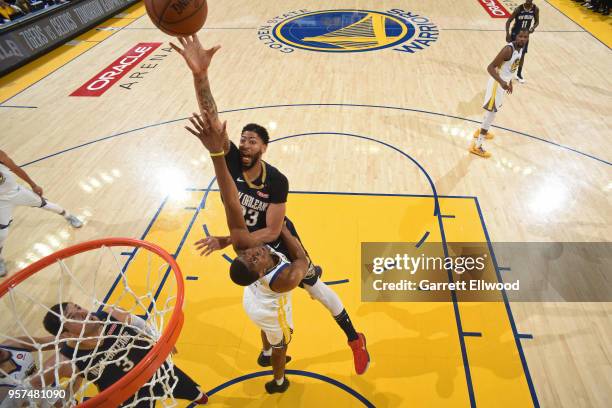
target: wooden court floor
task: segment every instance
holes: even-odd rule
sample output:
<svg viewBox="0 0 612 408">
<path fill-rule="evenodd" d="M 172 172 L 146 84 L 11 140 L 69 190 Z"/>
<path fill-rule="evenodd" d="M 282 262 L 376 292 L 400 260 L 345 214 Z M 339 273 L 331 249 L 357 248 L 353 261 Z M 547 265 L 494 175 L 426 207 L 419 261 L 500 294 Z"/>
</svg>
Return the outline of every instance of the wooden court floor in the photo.
<svg viewBox="0 0 612 408">
<path fill-rule="evenodd" d="M 169 38 L 153 28 L 140 4 L 101 26 L 119 29 L 93 31 L 28 68 L 2 79 L 0 148 L 10 154 L 45 189 L 46 196 L 87 220 L 82 230 L 70 230 L 61 220 L 35 209 L 17 209 L 3 254 L 12 272 L 57 249 L 89 239 L 111 236 L 143 237 L 176 254 L 186 279 L 186 323 L 177 345 L 176 362 L 212 393 L 211 407 L 303 406 L 450 407 L 605 407 L 610 395 L 612 316 L 610 303 L 494 302 L 385 303 L 360 301 L 360 243 L 370 241 L 418 241 L 427 233 L 427 242 L 605 242 L 610 240 L 612 175 L 611 160 L 612 57 L 610 49 L 549 4 L 538 0 L 542 23 L 532 38 L 524 72 L 528 82 L 515 88 L 496 117 L 496 139 L 486 143 L 493 155 L 488 161 L 469 155 L 467 147 L 482 115 L 481 104 L 487 80 L 486 66 L 504 44 L 503 19 L 491 19 L 476 0 L 406 1 L 328 1 L 323 7 L 292 0 L 283 2 L 209 1 L 210 16 L 199 37 L 208 45 L 222 44 L 210 72 L 212 90 L 234 141 L 245 123 L 257 122 L 269 128 L 273 140 L 264 158 L 287 174 L 290 184 L 288 212 L 313 258 L 324 267 L 324 278 L 340 294 L 357 328 L 367 334 L 373 364 L 364 376 L 354 376 L 350 351 L 328 312 L 299 289 L 294 294 L 295 335 L 289 349 L 292 386 L 286 395 L 266 396 L 256 359 L 260 345 L 257 331 L 241 309 L 241 290 L 228 282 L 223 251 L 203 260 L 192 245 L 206 233 L 224 234 L 224 219 L 210 161 L 201 146 L 182 128 L 197 106 L 190 76 L 180 57 L 166 47 Z M 387 49 L 343 54 L 299 50 L 285 54 L 258 40 L 258 31 L 276 16 L 307 8 L 311 10 L 363 9 L 384 12 L 398 8 L 425 17 L 440 30 L 438 39 L 414 54 Z M 68 95 L 138 43 L 159 42 L 157 67 L 130 81 L 124 79 L 96 99 Z M 46 286 L 36 285 L 31 290 L 50 303 L 55 296 Z M 141 263 L 133 261 L 127 273 L 139 277 Z M 34 331 L 40 330 L 37 317 L 24 322 Z M 432 216 L 437 199 L 444 219 Z M 86 280 L 86 267 L 76 272 Z"/>
</svg>

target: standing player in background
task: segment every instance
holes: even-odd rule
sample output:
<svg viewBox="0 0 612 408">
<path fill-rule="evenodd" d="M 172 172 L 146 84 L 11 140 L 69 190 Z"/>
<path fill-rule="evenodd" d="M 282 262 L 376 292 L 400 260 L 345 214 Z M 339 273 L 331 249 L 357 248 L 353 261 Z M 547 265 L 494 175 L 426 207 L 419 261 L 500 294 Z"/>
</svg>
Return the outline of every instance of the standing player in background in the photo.
<svg viewBox="0 0 612 408">
<path fill-rule="evenodd" d="M 470 146 L 470 152 L 481 157 L 487 158 L 492 155 L 483 149 L 483 143 L 484 139 L 493 139 L 493 134 L 488 131 L 494 119 L 497 112 L 502 105 L 504 95 L 504 91 L 511 94 L 513 90 L 512 83 L 512 79 L 517 69 L 522 54 L 522 50 L 529 38 L 529 31 L 525 29 L 520 31 L 516 36 L 516 40 L 504 46 L 492 62 L 488 65 L 487 70 L 490 75 L 483 107 L 486 111 L 480 130 L 475 130 L 474 137 L 478 139 Z"/>
<path fill-rule="evenodd" d="M 65 209 L 54 203 L 47 201 L 43 196 L 43 189 L 34 182 L 23 169 L 16 165 L 13 161 L 4 151 L 0 150 L 0 277 L 6 276 L 7 270 L 4 261 L 1 256 L 1 252 L 5 241 L 8 235 L 8 228 L 12 221 L 12 215 L 14 207 L 19 206 L 39 207 L 45 210 L 53 212 L 64 217 L 73 228 L 80 228 L 84 224 L 75 216 L 68 213 Z M 16 175 L 29 184 L 32 190 L 19 185 L 16 180 Z"/>
<path fill-rule="evenodd" d="M 539 24 L 539 10 L 532 0 L 526 0 L 524 4 L 519 5 L 508 19 L 506 23 L 506 40 L 508 43 L 514 41 L 521 30 L 528 30 L 531 35 Z M 528 50 L 528 45 L 529 41 L 528 40 L 523 49 L 517 74 L 517 78 L 520 83 L 524 83 L 525 81 L 522 75 L 522 70 L 526 54 Z M 515 22 L 510 33 L 510 26 L 513 20 Z"/>
<path fill-rule="evenodd" d="M 225 160 L 239 193 L 245 221 L 248 229 L 255 238 L 270 245 L 275 250 L 289 257 L 288 251 L 280 237 L 281 229 L 285 221 L 290 232 L 299 240 L 298 234 L 293 224 L 286 216 L 286 204 L 288 192 L 288 180 L 279 170 L 260 159 L 268 148 L 269 136 L 265 128 L 256 124 L 247 124 L 243 129 L 238 147 L 226 137 L 224 146 Z M 349 345 L 353 353 L 356 374 L 362 374 L 367 370 L 370 360 L 366 345 L 366 339 L 363 333 L 357 333 L 341 300 L 335 292 L 320 280 L 321 268 L 313 264 L 309 258 L 309 271 L 300 286 L 327 308 L 345 334 Z M 217 46 L 207 50 L 203 48 L 197 36 L 179 38 L 183 48 L 170 44 L 186 61 L 193 74 L 197 98 L 201 113 L 209 111 L 218 122 L 218 110 L 211 92 L 208 76 L 208 69 L 213 56 L 221 47 Z M 216 250 L 223 249 L 232 243 L 230 237 L 208 237 L 198 242 L 199 248 L 207 255 Z M 258 364 L 262 366 L 270 366 L 271 349 L 268 345 L 259 355 Z M 198 124 L 192 120 L 192 124 L 198 129 Z M 265 337 L 262 332 L 262 339 L 265 345 Z"/>
</svg>

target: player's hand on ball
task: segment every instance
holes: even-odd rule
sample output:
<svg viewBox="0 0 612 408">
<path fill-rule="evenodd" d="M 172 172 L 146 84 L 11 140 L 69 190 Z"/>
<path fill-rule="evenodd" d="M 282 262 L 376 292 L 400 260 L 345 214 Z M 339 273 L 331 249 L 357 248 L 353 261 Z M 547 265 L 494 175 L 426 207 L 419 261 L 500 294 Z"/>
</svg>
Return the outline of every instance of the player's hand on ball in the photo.
<svg viewBox="0 0 612 408">
<path fill-rule="evenodd" d="M 41 197 L 43 196 L 43 190 L 40 186 L 36 185 L 33 185 L 32 187 L 32 191 Z"/>
<path fill-rule="evenodd" d="M 209 49 L 204 49 L 196 34 L 188 37 L 178 37 L 183 49 L 171 42 L 170 46 L 182 56 L 193 73 L 195 75 L 202 75 L 207 74 L 212 58 L 216 52 L 220 49 L 220 44 Z"/>
<path fill-rule="evenodd" d="M 193 128 L 186 126 L 185 129 L 196 136 L 207 149 L 210 153 L 215 153 L 223 151 L 227 134 L 226 125 L 227 127 L 227 121 L 221 122 L 216 116 L 205 110 L 203 117 L 193 112 L 193 117 L 189 118 Z"/>
<path fill-rule="evenodd" d="M 228 246 L 229 244 L 227 237 L 218 237 L 210 236 L 200 240 L 195 243 L 197 251 L 201 251 L 199 256 L 206 256 L 210 255 L 214 251 L 222 249 Z"/>
</svg>

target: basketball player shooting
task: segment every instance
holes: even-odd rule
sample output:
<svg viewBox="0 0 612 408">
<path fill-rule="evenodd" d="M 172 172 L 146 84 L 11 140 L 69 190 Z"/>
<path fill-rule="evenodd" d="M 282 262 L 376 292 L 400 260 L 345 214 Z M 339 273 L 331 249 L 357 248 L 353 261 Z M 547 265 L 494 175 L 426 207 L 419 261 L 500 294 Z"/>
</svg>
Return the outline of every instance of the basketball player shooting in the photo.
<svg viewBox="0 0 612 408">
<path fill-rule="evenodd" d="M 281 229 L 281 238 L 289 250 L 291 262 L 282 254 L 263 244 L 250 233 L 245 223 L 237 189 L 225 161 L 224 147 L 226 138 L 226 123 L 222 123 L 206 110 L 203 118 L 196 116 L 201 132 L 189 131 L 195 134 L 210 153 L 224 206 L 232 245 L 238 256 L 233 261 L 230 267 L 230 277 L 234 283 L 244 286 L 243 305 L 248 316 L 265 334 L 265 340 L 272 348 L 271 362 L 273 369 L 274 379 L 264 385 L 269 394 L 285 392 L 289 386 L 289 381 L 285 376 L 286 351 L 293 330 L 291 296 L 290 292 L 300 284 L 308 270 L 308 259 L 302 247 L 285 225 Z"/>
<path fill-rule="evenodd" d="M 45 361 L 41 375 L 34 375 L 30 382 L 35 389 L 54 383 L 56 374 L 60 378 L 70 378 L 71 392 L 66 393 L 67 397 L 73 396 L 80 386 L 80 382 L 85 379 L 95 384 L 101 392 L 116 382 L 147 356 L 153 345 L 155 332 L 143 319 L 128 312 L 114 308 L 107 312 L 103 311 L 92 313 L 75 303 L 68 302 L 54 305 L 47 313 L 43 321 L 44 327 L 55 339 L 61 337 L 58 356 L 54 355 Z M 179 368 L 164 362 L 154 375 L 148 384 L 143 385 L 137 393 L 121 405 L 139 408 L 147 408 L 154 406 L 156 397 L 162 398 L 171 395 L 175 398 L 191 401 L 198 405 L 207 404 L 208 396 L 201 391 L 199 385 Z M 175 383 L 171 393 L 167 390 Z"/>
<path fill-rule="evenodd" d="M 509 94 L 513 93 L 512 79 L 516 71 L 522 54 L 522 50 L 529 38 L 529 31 L 525 29 L 520 31 L 516 37 L 516 40 L 507 44 L 498 54 L 488 66 L 487 70 L 491 77 L 488 83 L 483 107 L 486 111 L 480 130 L 475 130 L 474 137 L 477 138 L 472 144 L 469 151 L 474 154 L 484 158 L 490 157 L 491 153 L 485 150 L 483 146 L 484 139 L 492 139 L 494 136 L 489 130 L 497 112 L 501 108 L 505 92 Z"/>
<path fill-rule="evenodd" d="M 280 237 L 281 229 L 284 223 L 293 236 L 302 244 L 298 233 L 294 225 L 286 216 L 286 205 L 289 188 L 287 177 L 278 169 L 261 159 L 268 147 L 269 133 L 264 127 L 254 123 L 244 125 L 238 147 L 226 136 L 223 148 L 226 163 L 240 196 L 244 220 L 248 229 L 256 239 L 267 244 L 287 257 L 291 256 Z M 357 374 L 364 374 L 369 366 L 370 358 L 367 348 L 365 334 L 357 332 L 349 315 L 337 293 L 321 280 L 322 268 L 314 264 L 305 248 L 309 263 L 308 272 L 299 286 L 308 292 L 310 296 L 320 302 L 331 314 L 338 326 L 344 333 L 353 356 L 355 370 Z M 214 121 L 218 121 L 218 110 L 210 88 L 208 70 L 213 57 L 220 47 L 216 46 L 205 50 L 196 35 L 183 38 L 179 38 L 182 48 L 171 43 L 172 47 L 184 58 L 193 75 L 197 99 L 201 113 L 209 112 Z M 214 251 L 225 248 L 232 243 L 230 236 L 209 236 L 196 243 L 202 255 L 208 255 Z M 270 366 L 271 348 L 266 343 L 264 334 L 262 332 L 263 349 L 257 359 L 259 365 L 265 367 Z M 196 137 L 202 129 L 195 119 L 191 119 Z"/>
</svg>

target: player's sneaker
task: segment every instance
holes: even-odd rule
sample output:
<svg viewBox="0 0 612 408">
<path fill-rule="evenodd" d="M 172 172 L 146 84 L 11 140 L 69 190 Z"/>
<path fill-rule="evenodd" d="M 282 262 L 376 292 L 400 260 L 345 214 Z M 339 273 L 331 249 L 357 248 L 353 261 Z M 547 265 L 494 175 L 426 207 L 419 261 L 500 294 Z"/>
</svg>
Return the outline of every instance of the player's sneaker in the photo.
<svg viewBox="0 0 612 408">
<path fill-rule="evenodd" d="M 491 153 L 484 150 L 482 146 L 478 147 L 473 143 L 470 148 L 469 150 L 470 152 L 471 153 L 484 158 L 489 158 L 491 155 Z"/>
<path fill-rule="evenodd" d="M 201 393 L 201 397 L 194 401 L 193 402 L 194 404 L 199 405 L 203 405 L 207 404 L 208 400 L 208 397 L 206 393 L 202 392 Z"/>
<path fill-rule="evenodd" d="M 485 139 L 490 140 L 494 138 L 495 136 L 493 132 L 489 131 L 487 131 L 487 133 L 485 135 Z M 480 129 L 476 129 L 473 135 L 473 138 L 478 138 L 480 133 Z"/>
<path fill-rule="evenodd" d="M 261 367 L 269 367 L 272 365 L 271 362 L 271 356 L 265 356 L 262 351 L 258 357 L 257 362 Z M 290 362 L 292 358 L 290 357 L 292 356 L 286 356 L 286 363 Z"/>
<path fill-rule="evenodd" d="M 348 342 L 348 343 L 352 350 L 354 358 L 354 362 L 355 370 L 358 375 L 364 374 L 368 368 L 370 361 L 370 357 L 366 345 L 366 339 L 364 333 L 358 333 L 358 339 Z"/>
<path fill-rule="evenodd" d="M 288 379 L 285 376 L 283 383 L 280 385 L 277 384 L 275 379 L 273 379 L 265 384 L 265 388 L 266 390 L 269 394 L 278 393 L 284 393 L 288 388 L 290 384 Z"/>
<path fill-rule="evenodd" d="M 517 79 L 519 83 L 523 84 L 527 81 L 521 76 L 517 75 Z"/>
<path fill-rule="evenodd" d="M 7 269 L 5 263 L 3 259 L 0 259 L 0 278 L 1 278 L 7 275 Z"/>
<path fill-rule="evenodd" d="M 82 221 L 77 218 L 77 217 L 73 215 L 69 215 L 66 219 L 73 228 L 81 228 L 83 225 Z"/>
</svg>

